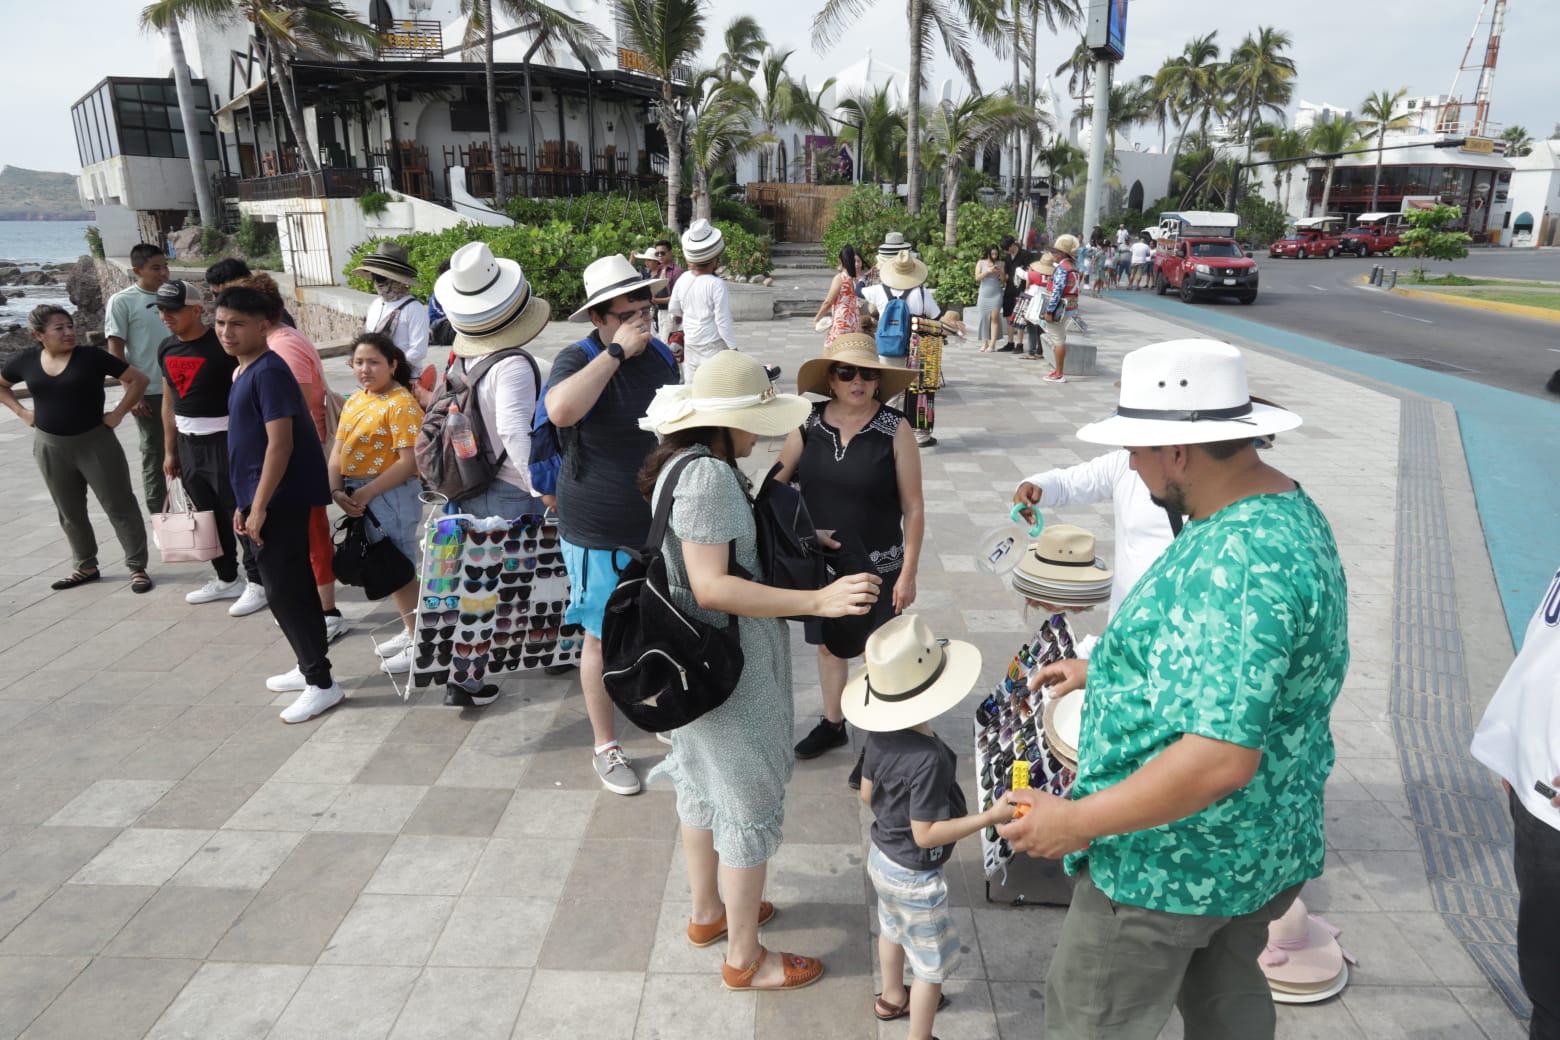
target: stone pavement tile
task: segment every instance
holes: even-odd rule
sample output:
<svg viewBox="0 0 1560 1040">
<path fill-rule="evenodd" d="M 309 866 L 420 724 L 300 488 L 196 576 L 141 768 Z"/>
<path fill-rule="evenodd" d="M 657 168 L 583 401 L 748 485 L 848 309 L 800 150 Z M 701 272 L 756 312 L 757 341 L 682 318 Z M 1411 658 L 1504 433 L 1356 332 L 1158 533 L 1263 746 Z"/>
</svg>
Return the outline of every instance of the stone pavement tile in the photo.
<svg viewBox="0 0 1560 1040">
<path fill-rule="evenodd" d="M 365 887 L 367 893 L 459 896 L 484 850 L 485 841 L 479 838 L 415 835 L 403 835 L 398 837 Z"/>
<path fill-rule="evenodd" d="M 147 1040 L 263 1040 L 310 970 L 305 966 L 222 963 L 206 963 L 199 969 L 147 1035 Z"/>
<path fill-rule="evenodd" d="M 9 1039 L 17 1035 L 63 991 L 90 962 L 88 958 L 8 956 L 0 958 L 0 1035 Z"/>
<path fill-rule="evenodd" d="M 603 791 L 599 777 L 594 771 L 588 733 L 577 741 L 571 739 L 567 747 L 543 747 L 531 753 L 531 762 L 519 782 L 521 789 L 562 789 L 574 791 Z M 631 756 L 637 771 L 642 778 L 654 762 L 643 760 L 643 756 L 635 754 Z M 670 785 L 666 784 L 658 789 L 670 790 Z"/>
<path fill-rule="evenodd" d="M 291 853 L 304 835 L 297 832 L 246 831 L 223 830 L 213 835 L 171 880 L 171 885 L 231 889 L 260 889 Z"/>
<path fill-rule="evenodd" d="M 1438 981 L 1449 987 L 1475 987 L 1487 984 L 1487 978 L 1449 929 L 1442 915 L 1432 912 L 1392 912 L 1387 916 L 1404 936 L 1408 944 L 1430 969 L 1431 974 L 1420 978 L 1420 982 Z"/>
<path fill-rule="evenodd" d="M 259 783 L 233 784 L 210 781 L 183 780 L 177 784 L 137 821 L 137 826 L 143 828 L 172 828 L 217 829 L 250 798 L 259 787 Z"/>
<path fill-rule="evenodd" d="M 936 1036 L 944 1040 L 995 1040 L 994 1023 L 1000 1023 L 999 1006 L 994 998 L 1004 984 L 999 983 L 989 984 L 982 980 L 951 980 L 943 985 L 943 994 L 949 999 L 949 1006 L 935 1016 L 933 1026 Z M 868 1035 L 882 1040 L 897 1040 L 904 1035 L 907 1028 L 906 1020 L 890 1023 L 879 1023 L 872 1016 L 873 997 L 869 991 L 864 998 L 858 996 L 854 1019 L 863 1019 L 872 1024 Z M 1018 1037 L 1040 1036 L 1041 1027 L 1037 1023 L 1027 1030 L 1002 1034 Z M 760 996 L 760 1013 L 762 1017 L 764 997 Z M 840 1032 L 832 1035 L 848 1036 L 855 1033 Z M 1016 986 L 1023 991 L 1027 987 L 1021 983 Z"/>
<path fill-rule="evenodd" d="M 1384 911 L 1431 911 L 1435 908 L 1426 877 L 1423 855 L 1418 850 L 1406 852 L 1388 851 L 1345 851 L 1336 855 L 1360 881 L 1375 904 Z"/>
<path fill-rule="evenodd" d="M 0 954 L 23 954 L 61 956 L 96 955 L 157 890 L 153 886 L 123 886 L 65 885 L 44 901 L 0 943 Z"/>
<path fill-rule="evenodd" d="M 861 837 L 860 807 L 858 798 L 842 796 L 843 792 L 797 792 L 788 792 L 785 803 L 784 839 L 788 843 L 811 844 L 846 844 L 859 841 Z"/>
<path fill-rule="evenodd" d="M 0 935 L 8 932 L 53 893 L 55 889 L 120 833 L 114 828 L 54 828 L 32 827 L 0 856 L 0 877 L 6 886 L 6 898 L 0 901 Z"/>
<path fill-rule="evenodd" d="M 1479 1036 L 1480 1031 L 1453 994 L 1443 988 L 1411 985 L 1376 986 L 1370 985 L 1351 985 L 1339 998 L 1368 1037 L 1374 1040 L 1458 1040 Z"/>
<path fill-rule="evenodd" d="M 116 763 L 110 771 L 111 777 L 126 779 L 181 780 L 215 750 L 218 745 L 217 741 L 195 740 L 169 740 L 153 739 Z"/>
<path fill-rule="evenodd" d="M 347 786 L 341 794 L 320 817 L 314 829 L 318 831 L 331 831 L 397 834 L 413 813 L 429 788 L 420 786 L 404 786 L 353 784 Z"/>
<path fill-rule="evenodd" d="M 128 827 L 173 786 L 173 780 L 98 780 L 45 821 L 46 826 L 102 827 Z"/>
<path fill-rule="evenodd" d="M 761 941 L 766 948 L 821 958 L 830 977 L 851 977 L 867 980 L 872 976 L 875 938 L 869 931 L 869 918 L 874 915 L 865 907 L 846 908 L 834 905 L 811 903 L 777 905 L 776 916 L 761 929 Z"/>
<path fill-rule="evenodd" d="M 1514 1016 L 1502 998 L 1485 983 L 1475 987 L 1453 987 L 1451 991 L 1471 1018 L 1475 1021 L 1489 1040 L 1528 1040 L 1529 1028 Z"/>
<path fill-rule="evenodd" d="M 488 841 L 464 891 L 468 895 L 497 895 L 556 900 L 563 894 L 578 851 L 578 843 L 571 841 L 550 841 L 542 839 L 517 839 L 493 838 Z"/>
<path fill-rule="evenodd" d="M 387 704 L 368 707 L 364 701 L 352 699 L 329 713 L 324 722 L 311 736 L 311 742 L 334 742 L 379 744 L 383 741 L 411 709 Z"/>
<path fill-rule="evenodd" d="M 258 709 L 253 707 L 229 706 L 205 706 L 197 705 L 185 709 L 171 722 L 161 729 L 158 735 L 165 739 L 183 740 L 214 739 L 223 743 L 233 736 L 241 727 L 254 718 Z"/>
<path fill-rule="evenodd" d="M 10 779 L 0 783 L 0 825 L 41 825 L 89 786 L 89 779 L 79 774 L 73 779 L 54 779 L 25 774 L 25 768 L 18 763 L 24 774 L 21 779 Z"/>
<path fill-rule="evenodd" d="M 647 790 L 634 797 L 615 797 L 598 799 L 585 833 L 587 839 L 651 839 L 669 842 L 676 838 L 679 825 L 675 804 L 675 795 L 670 790 Z"/>
<path fill-rule="evenodd" d="M 1300 895 L 1309 911 L 1320 914 L 1328 914 L 1334 911 L 1375 911 L 1381 909 L 1363 882 L 1347 865 L 1341 852 L 1326 851 L 1322 876 L 1306 882 Z"/>
<path fill-rule="evenodd" d="M 1327 915 L 1328 921 L 1341 930 L 1340 940 L 1359 961 L 1359 965 L 1351 969 L 1351 986 L 1406 986 L 1423 985 L 1433 981 L 1435 976 L 1420 954 L 1420 950 L 1397 925 L 1392 916 L 1385 912 L 1371 913 L 1333 912 Z"/>
<path fill-rule="evenodd" d="M 1410 851 L 1420 849 L 1418 838 L 1410 827 L 1406 825 L 1386 807 L 1374 802 L 1335 803 L 1326 806 L 1324 812 L 1324 825 L 1327 847 L 1341 851 Z"/>
<path fill-rule="evenodd" d="M 155 829 L 128 828 L 71 878 L 72 883 L 88 885 L 160 885 L 168 881 L 210 838 L 213 832 L 206 830 Z"/>
<path fill-rule="evenodd" d="M 99 958 L 93 961 L 57 999 L 32 1024 L 22 1035 L 26 1040 L 138 1040 L 152 1026 L 198 968 L 199 961 L 152 958 Z"/>
<path fill-rule="evenodd" d="M 865 856 L 859 842 L 851 844 L 808 844 L 784 843 L 770 862 L 765 894 L 774 902 L 789 905 L 806 902 L 860 905 L 864 900 Z"/>
<path fill-rule="evenodd" d="M 366 833 L 315 833 L 305 835 L 292 853 L 265 885 L 267 890 L 335 892 L 355 898 L 374 874 L 394 842 L 390 836 Z"/>
<path fill-rule="evenodd" d="M 487 838 L 492 833 L 512 797 L 512 790 L 436 787 L 428 790 L 415 811 L 402 828 L 403 833 Z"/>
<path fill-rule="evenodd" d="M 987 978 L 994 982 L 1043 983 L 1059 940 L 1066 911 L 1060 908 L 1038 907 L 1015 908 L 980 905 L 972 910 L 976 938 L 980 948 Z"/>
<path fill-rule="evenodd" d="M 289 740 L 254 740 L 246 738 L 232 737 L 218 747 L 189 774 L 188 779 L 204 782 L 235 783 L 262 783 L 269 780 L 297 749 L 296 742 Z"/>
<path fill-rule="evenodd" d="M 319 960 L 323 964 L 395 965 L 420 966 L 426 962 L 454 905 L 454 898 L 438 896 L 380 895 L 366 893 L 361 895 L 329 941 Z"/>
<path fill-rule="evenodd" d="M 633 1040 L 709 1040 L 714 1037 L 744 1038 L 755 1036 L 758 1003 L 755 993 L 731 993 L 723 988 L 718 975 L 692 985 L 686 976 L 651 974 L 646 976 L 636 1024 L 632 1032 Z M 820 982 L 809 988 L 809 996 L 789 995 L 805 1004 L 811 1000 L 811 991 L 824 984 Z M 796 1031 L 789 1036 L 820 1036 L 829 1035 Z M 794 1005 L 789 1010 L 799 1014 L 802 1009 Z M 522 1012 L 521 1025 L 526 1022 Z"/>
<path fill-rule="evenodd" d="M 1275 1005 L 1276 1019 L 1275 1040 L 1369 1040 L 1369 1034 L 1365 1033 L 1341 1001 L 1334 999 L 1322 1003 L 1310 1005 Z"/>
<path fill-rule="evenodd" d="M 508 1040 L 526 993 L 530 972 L 516 970 L 427 968 L 423 971 L 390 1035 L 391 1040 L 443 1040 L 453 1036 L 465 1040 Z M 593 1015 L 590 1020 L 593 1032 L 597 1020 Z"/>
<path fill-rule="evenodd" d="M 157 892 L 125 926 L 103 952 L 108 956 L 172 957 L 205 958 L 225 934 L 253 897 L 253 891 L 164 887 Z"/>
<path fill-rule="evenodd" d="M 232 815 L 223 826 L 229 829 L 309 831 L 316 824 L 346 788 L 343 784 L 314 784 L 267 782 L 262 785 L 249 800 Z"/>
<path fill-rule="evenodd" d="M 93 674 L 64 695 L 70 701 L 111 704 L 124 704 L 136 701 L 152 684 L 163 684 L 164 676 L 154 672 L 133 672 L 114 669 Z"/>
<path fill-rule="evenodd" d="M 724 941 L 703 948 L 695 947 L 688 941 L 686 931 L 691 915 L 691 904 L 685 892 L 681 900 L 667 899 L 661 902 L 655 938 L 650 961 L 651 970 L 660 974 L 692 974 L 717 978 L 725 953 Z M 769 928 L 761 933 L 761 942 L 769 942 Z"/>
<path fill-rule="evenodd" d="M 373 753 L 355 780 L 358 784 L 432 785 L 439 777 L 456 749 L 454 744 L 418 744 L 386 743 L 377 745 L 361 744 L 353 746 L 367 749 Z"/>
<path fill-rule="evenodd" d="M 516 786 L 530 763 L 530 754 L 526 752 L 467 746 L 457 748 L 435 782 L 438 787 L 502 788 L 511 790 Z"/>
<path fill-rule="evenodd" d="M 463 717 L 468 713 L 452 711 L 442 706 L 410 708 L 406 715 L 385 738 L 386 743 L 440 744 L 460 745 L 472 729 L 475 720 Z"/>
<path fill-rule="evenodd" d="M 566 885 L 566 893 L 573 899 L 642 901 L 653 904 L 663 895 L 674 848 L 670 841 L 609 840 L 585 839 L 581 843 Z"/>
<path fill-rule="evenodd" d="M 320 965 L 312 969 L 294 995 L 269 1035 L 269 1040 L 341 1040 L 348 1037 L 358 1040 L 383 1040 L 388 1034 L 420 975 L 415 967 Z"/>
<path fill-rule="evenodd" d="M 647 971 L 655 938 L 659 908 L 656 903 L 574 899 L 566 895 L 558 903 L 538 961 L 540 967 L 565 970 Z"/>
<path fill-rule="evenodd" d="M 539 789 L 519 788 L 515 793 L 494 831 L 494 837 L 517 838 L 537 838 L 555 840 L 577 840 L 583 836 L 588 826 L 598 797 L 618 797 L 602 794 L 599 782 L 592 789 L 584 790 Z"/>
<path fill-rule="evenodd" d="M 1374 759 L 1353 759 L 1347 764 L 1349 773 L 1371 797 L 1383 801 L 1404 799 L 1405 789 L 1398 759 Z"/>
<path fill-rule="evenodd" d="M 351 783 L 375 752 L 375 746 L 368 744 L 334 744 L 311 741 L 302 744 L 276 771 L 271 778 L 275 782 L 343 784 Z"/>
<path fill-rule="evenodd" d="M 481 967 L 530 968 L 537 965 L 556 905 L 552 900 L 512 897 L 467 895 L 459 898 L 429 960 L 430 965 Z M 620 938 L 608 929 L 591 937 L 604 953 Z M 602 955 L 596 965 L 602 970 L 618 970 L 613 957 Z"/>
<path fill-rule="evenodd" d="M 524 704 L 505 698 L 482 711 L 464 742 L 465 747 L 523 751 L 537 749 L 546 743 L 559 711 L 558 701 Z M 551 747 L 568 746 L 560 743 L 549 743 Z M 625 733 L 619 735 L 626 739 L 633 734 Z"/>
<path fill-rule="evenodd" d="M 645 974 L 637 972 L 537 970 L 533 972 L 513 1034 L 513 1040 L 579 1040 L 581 1022 L 589 1022 L 596 1036 L 626 1039 L 632 1034 L 640 1014 L 641 997 L 645 987 Z M 739 1033 L 710 1033 L 701 1040 L 747 1035 Z M 740 995 L 726 994 L 739 1000 L 747 999 L 751 1008 L 751 999 Z M 751 1009 L 747 1020 L 751 1028 Z"/>
</svg>

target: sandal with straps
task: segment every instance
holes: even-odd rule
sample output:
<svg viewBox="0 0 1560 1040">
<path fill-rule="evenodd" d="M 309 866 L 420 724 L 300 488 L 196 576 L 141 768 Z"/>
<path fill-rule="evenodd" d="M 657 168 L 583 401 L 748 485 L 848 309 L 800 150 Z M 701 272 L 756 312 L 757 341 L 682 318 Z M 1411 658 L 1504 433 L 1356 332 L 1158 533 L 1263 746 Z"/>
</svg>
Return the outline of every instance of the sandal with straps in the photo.
<svg viewBox="0 0 1560 1040">
<path fill-rule="evenodd" d="M 50 585 L 51 589 L 57 591 L 72 589 L 99 580 L 102 572 L 95 570 L 89 571 L 77 570 L 67 577 L 57 580 Z"/>
<path fill-rule="evenodd" d="M 138 594 L 143 594 L 151 591 L 154 586 L 153 581 L 145 571 L 137 571 L 132 573 L 130 587 L 132 592 Z"/>
<path fill-rule="evenodd" d="M 824 966 L 821 960 L 782 952 L 774 955 L 781 959 L 784 980 L 778 985 L 754 986 L 753 980 L 770 954 L 768 949 L 760 947 L 757 959 L 746 969 L 737 969 L 726 963 L 721 964 L 722 983 L 726 989 L 734 991 L 766 991 L 781 992 L 804 988 L 819 980 L 824 975 Z"/>
<path fill-rule="evenodd" d="M 896 1005 L 888 1002 L 882 998 L 881 994 L 875 994 L 876 999 L 874 1007 L 874 1016 L 880 1021 L 885 1022 L 894 1021 L 908 1016 L 910 1009 L 908 997 L 903 1005 Z M 947 995 L 943 993 L 940 997 L 936 1010 L 940 1012 L 948 1006 L 949 1000 Z"/>
<path fill-rule="evenodd" d="M 707 947 L 725 938 L 728 931 L 726 914 L 724 914 L 716 921 L 702 926 L 690 921 L 687 928 L 687 937 L 692 945 L 699 948 Z M 757 923 L 761 927 L 769 922 L 777 910 L 770 901 L 761 901 Z"/>
</svg>

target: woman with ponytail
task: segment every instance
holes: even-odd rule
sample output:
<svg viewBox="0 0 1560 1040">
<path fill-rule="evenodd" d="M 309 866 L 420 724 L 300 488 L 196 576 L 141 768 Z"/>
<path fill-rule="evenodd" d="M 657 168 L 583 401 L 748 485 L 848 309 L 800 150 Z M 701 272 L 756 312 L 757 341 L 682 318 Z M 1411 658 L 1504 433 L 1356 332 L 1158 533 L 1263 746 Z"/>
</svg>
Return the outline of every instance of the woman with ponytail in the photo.
<svg viewBox="0 0 1560 1040">
<path fill-rule="evenodd" d="M 862 331 L 856 285 L 865 269 L 851 245 L 844 245 L 838 256 L 838 270 L 824 299 L 814 317 L 815 328 L 826 333 L 825 346 L 831 344 L 838 336 Z"/>
</svg>

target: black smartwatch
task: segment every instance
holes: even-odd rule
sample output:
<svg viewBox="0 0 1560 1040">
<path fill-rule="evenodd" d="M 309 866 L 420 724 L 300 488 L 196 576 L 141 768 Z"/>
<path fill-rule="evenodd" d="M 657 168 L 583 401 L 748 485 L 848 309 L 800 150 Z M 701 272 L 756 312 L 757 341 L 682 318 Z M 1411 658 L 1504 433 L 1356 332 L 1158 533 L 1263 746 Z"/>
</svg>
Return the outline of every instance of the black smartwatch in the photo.
<svg viewBox="0 0 1560 1040">
<path fill-rule="evenodd" d="M 626 359 L 622 346 L 614 341 L 607 346 L 606 353 L 610 356 L 622 364 Z"/>
</svg>

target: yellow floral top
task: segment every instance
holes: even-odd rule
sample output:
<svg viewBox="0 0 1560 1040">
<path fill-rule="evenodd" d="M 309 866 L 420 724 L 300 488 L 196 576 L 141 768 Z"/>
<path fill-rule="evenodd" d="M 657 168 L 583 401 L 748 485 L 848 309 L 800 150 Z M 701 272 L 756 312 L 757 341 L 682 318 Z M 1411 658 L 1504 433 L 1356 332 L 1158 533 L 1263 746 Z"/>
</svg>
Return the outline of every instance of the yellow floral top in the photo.
<svg viewBox="0 0 1560 1040">
<path fill-rule="evenodd" d="M 377 476 L 394 463 L 399 449 L 414 447 L 423 419 L 423 411 L 409 390 L 395 384 L 387 393 L 377 394 L 364 390 L 354 393 L 344 404 L 335 436 L 341 445 L 341 472 L 345 477 L 370 478 Z"/>
</svg>

